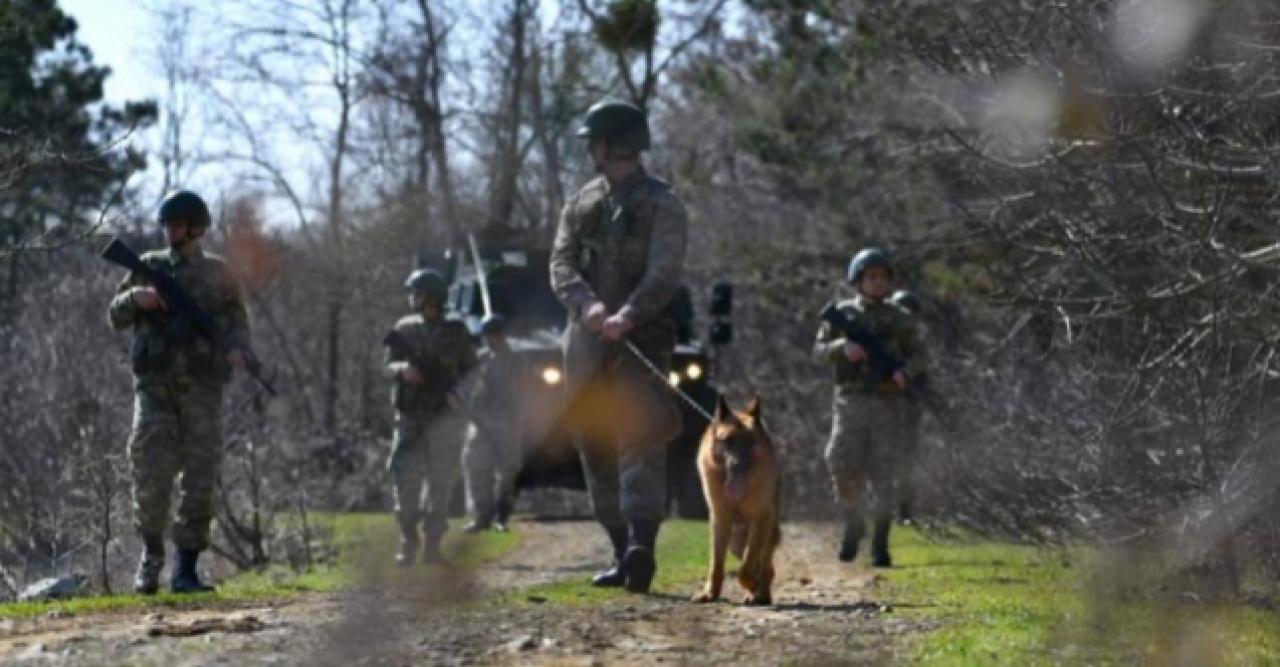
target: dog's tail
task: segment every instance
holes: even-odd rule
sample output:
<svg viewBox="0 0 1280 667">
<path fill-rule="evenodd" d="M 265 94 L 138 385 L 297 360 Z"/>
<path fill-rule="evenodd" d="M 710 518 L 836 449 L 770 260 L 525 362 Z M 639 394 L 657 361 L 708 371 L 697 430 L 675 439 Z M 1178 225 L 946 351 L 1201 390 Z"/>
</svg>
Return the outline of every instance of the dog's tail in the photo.
<svg viewBox="0 0 1280 667">
<path fill-rule="evenodd" d="M 740 561 L 743 559 L 748 537 L 748 525 L 744 522 L 736 522 L 731 529 L 729 548 L 730 552 Z"/>
</svg>

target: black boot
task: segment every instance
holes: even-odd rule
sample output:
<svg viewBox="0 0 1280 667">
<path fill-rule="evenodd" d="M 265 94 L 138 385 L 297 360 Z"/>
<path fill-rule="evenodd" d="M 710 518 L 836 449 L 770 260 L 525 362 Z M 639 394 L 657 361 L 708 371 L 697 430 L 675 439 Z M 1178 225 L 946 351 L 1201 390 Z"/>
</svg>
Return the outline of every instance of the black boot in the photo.
<svg viewBox="0 0 1280 667">
<path fill-rule="evenodd" d="M 881 568 L 888 568 L 892 566 L 892 563 L 889 551 L 889 534 L 892 523 L 888 518 L 875 521 L 872 544 L 872 563 L 874 567 Z"/>
<path fill-rule="evenodd" d="M 899 523 L 903 525 L 912 525 L 914 522 L 911 505 L 909 502 L 902 502 L 899 507 L 898 518 Z"/>
<path fill-rule="evenodd" d="M 609 569 L 596 574 L 591 581 L 591 586 L 612 588 L 623 587 L 626 582 L 626 577 L 621 565 L 627 548 L 627 530 L 621 526 L 605 526 L 606 530 L 609 536 L 614 552 L 614 560 L 612 565 Z"/>
<path fill-rule="evenodd" d="M 631 521 L 629 527 L 629 541 L 627 549 L 622 560 L 623 570 L 626 576 L 626 590 L 633 593 L 648 593 L 656 570 L 656 538 L 660 524 L 656 521 Z"/>
<path fill-rule="evenodd" d="M 158 592 L 160 584 L 160 575 L 165 559 L 165 552 L 163 539 L 154 537 L 143 537 L 144 546 L 133 585 L 136 593 L 144 595 L 153 595 Z"/>
<path fill-rule="evenodd" d="M 494 529 L 500 532 L 506 532 L 508 529 L 508 524 L 514 508 L 514 498 L 503 496 L 497 503 L 494 521 Z"/>
<path fill-rule="evenodd" d="M 422 560 L 424 564 L 442 565 L 446 563 L 441 550 L 443 538 L 448 528 L 447 520 L 443 514 L 429 513 L 423 519 L 423 532 L 424 540 Z"/>
<path fill-rule="evenodd" d="M 863 520 L 860 518 L 846 518 L 838 553 L 838 559 L 843 562 L 852 562 L 856 558 L 860 540 L 862 539 L 864 528 Z"/>
<path fill-rule="evenodd" d="M 462 532 L 468 534 L 473 534 L 488 530 L 493 528 L 492 513 L 488 512 L 478 513 L 478 514 L 462 528 Z"/>
<path fill-rule="evenodd" d="M 409 567 L 414 563 L 419 545 L 418 523 L 416 519 L 399 517 L 400 535 L 399 550 L 395 559 L 398 566 L 403 567 Z"/>
<path fill-rule="evenodd" d="M 177 553 L 177 559 L 170 584 L 171 592 L 176 593 L 189 593 L 212 592 L 216 590 L 214 586 L 208 585 L 201 581 L 197 572 L 197 563 L 200 551 L 188 549 L 179 549 Z"/>
</svg>

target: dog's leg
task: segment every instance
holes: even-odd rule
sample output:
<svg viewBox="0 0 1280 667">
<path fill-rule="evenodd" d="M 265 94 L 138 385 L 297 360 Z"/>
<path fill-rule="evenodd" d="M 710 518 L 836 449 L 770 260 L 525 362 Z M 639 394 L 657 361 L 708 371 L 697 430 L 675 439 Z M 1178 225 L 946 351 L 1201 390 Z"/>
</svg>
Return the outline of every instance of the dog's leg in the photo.
<svg viewBox="0 0 1280 667">
<path fill-rule="evenodd" d="M 775 544 L 775 533 L 777 520 L 772 510 L 761 512 L 751 523 L 747 547 L 743 564 L 738 574 L 738 582 L 749 592 L 742 602 L 749 605 L 766 605 L 771 603 L 770 585 L 772 578 L 772 554 Z"/>
<path fill-rule="evenodd" d="M 696 602 L 710 602 L 716 600 L 720 597 L 723 583 L 725 558 L 732 526 L 729 517 L 717 513 L 713 504 L 710 521 L 710 533 L 711 563 L 707 581 L 703 590 L 692 599 Z"/>
</svg>

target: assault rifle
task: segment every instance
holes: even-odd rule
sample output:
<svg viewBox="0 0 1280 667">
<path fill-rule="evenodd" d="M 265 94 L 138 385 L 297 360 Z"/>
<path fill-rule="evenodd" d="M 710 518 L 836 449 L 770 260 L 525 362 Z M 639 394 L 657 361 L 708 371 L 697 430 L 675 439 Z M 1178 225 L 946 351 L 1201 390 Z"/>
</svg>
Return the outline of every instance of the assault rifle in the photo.
<svg viewBox="0 0 1280 667">
<path fill-rule="evenodd" d="M 457 379 L 448 377 L 448 371 L 440 361 L 423 355 L 416 354 L 404 336 L 400 331 L 393 329 L 383 336 L 383 344 L 387 346 L 393 358 L 402 359 L 415 368 L 424 379 L 423 391 L 443 397 L 452 393 Z M 489 428 L 485 422 L 477 416 L 473 406 L 460 395 L 454 394 L 456 401 L 456 409 L 474 425 L 481 434 L 492 443 L 501 442 Z"/>
<path fill-rule="evenodd" d="M 910 398 L 917 400 L 938 419 L 948 430 L 952 427 L 950 417 L 944 404 L 938 396 L 918 378 L 913 377 L 906 373 L 905 364 L 889 351 L 867 328 L 852 321 L 833 303 L 828 303 L 821 312 L 819 317 L 847 339 L 847 341 L 860 345 L 866 353 L 868 365 L 876 382 L 890 381 L 894 373 L 901 370 L 907 378 L 906 392 Z"/>
<path fill-rule="evenodd" d="M 261 363 L 250 347 L 218 325 L 212 317 L 193 300 L 171 275 L 147 265 L 128 245 L 118 238 L 114 238 L 100 253 L 106 261 L 134 272 L 157 291 L 169 310 L 169 317 L 182 319 L 191 325 L 195 332 L 210 342 L 217 353 L 224 354 L 238 349 L 245 361 L 245 371 L 272 396 L 277 395 L 273 387 L 261 374 Z"/>
</svg>

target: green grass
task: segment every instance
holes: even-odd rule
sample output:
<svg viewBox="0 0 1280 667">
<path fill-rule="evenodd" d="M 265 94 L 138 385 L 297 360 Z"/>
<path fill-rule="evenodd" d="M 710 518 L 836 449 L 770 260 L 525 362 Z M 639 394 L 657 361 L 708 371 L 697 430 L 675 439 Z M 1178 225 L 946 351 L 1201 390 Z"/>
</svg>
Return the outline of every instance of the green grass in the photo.
<svg viewBox="0 0 1280 667">
<path fill-rule="evenodd" d="M 395 569 L 392 559 L 397 537 L 393 518 L 389 514 L 352 513 L 313 516 L 319 530 L 332 531 L 338 554 L 337 560 L 299 572 L 294 572 L 282 566 L 274 566 L 263 571 L 242 573 L 218 584 L 218 591 L 207 594 L 179 595 L 163 592 L 156 596 L 120 595 L 86 597 L 63 601 L 0 604 L 0 618 L 31 618 L 54 613 L 85 614 L 119 612 L 156 608 L 232 608 L 246 605 L 287 599 L 305 594 L 331 592 L 354 584 L 373 567 L 384 573 Z M 518 532 L 501 533 L 489 532 L 473 535 L 462 535 L 453 524 L 442 548 L 453 567 L 469 568 L 500 557 L 519 546 Z"/>
<path fill-rule="evenodd" d="M 984 665 L 1147 664 L 1244 665 L 1280 663 L 1280 616 L 1241 605 L 1194 605 L 1153 598 L 1116 602 L 1088 584 L 1089 562 L 1095 554 L 1083 547 L 1063 553 L 994 542 L 929 542 L 912 530 L 897 530 L 894 535 L 895 568 L 886 574 L 881 595 L 899 607 L 895 613 L 907 618 L 939 622 L 939 629 L 913 637 L 912 664 L 933 665 Z"/>
</svg>

